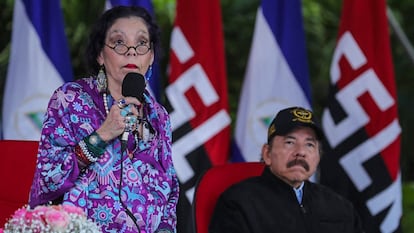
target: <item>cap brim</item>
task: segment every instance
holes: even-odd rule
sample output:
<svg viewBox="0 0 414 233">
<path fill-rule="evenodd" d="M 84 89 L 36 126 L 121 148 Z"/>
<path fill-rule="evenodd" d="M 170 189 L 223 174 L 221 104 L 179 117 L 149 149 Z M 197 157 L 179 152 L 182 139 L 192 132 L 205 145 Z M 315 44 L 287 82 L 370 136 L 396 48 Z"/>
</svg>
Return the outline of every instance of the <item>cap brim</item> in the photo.
<svg viewBox="0 0 414 233">
<path fill-rule="evenodd" d="M 286 135 L 291 132 L 296 128 L 301 127 L 308 127 L 313 129 L 315 133 L 319 140 L 321 140 L 325 139 L 324 133 L 323 132 L 320 127 L 316 126 L 318 125 L 307 123 L 301 122 L 297 122 L 294 124 L 284 125 L 284 127 L 280 127 L 271 135 L 267 138 L 269 139 L 276 135 L 282 136 Z"/>
</svg>

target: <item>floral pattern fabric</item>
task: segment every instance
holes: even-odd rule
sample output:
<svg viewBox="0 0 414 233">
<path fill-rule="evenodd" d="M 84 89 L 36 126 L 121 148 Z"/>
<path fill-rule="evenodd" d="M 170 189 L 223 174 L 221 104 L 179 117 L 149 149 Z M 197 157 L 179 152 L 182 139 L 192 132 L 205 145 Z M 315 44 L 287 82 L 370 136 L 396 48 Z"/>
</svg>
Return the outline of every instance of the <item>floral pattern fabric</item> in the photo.
<svg viewBox="0 0 414 233">
<path fill-rule="evenodd" d="M 84 171 L 80 171 L 74 150 L 76 144 L 101 126 L 107 114 L 104 105 L 103 94 L 98 92 L 95 78 L 85 78 L 72 82 L 66 83 L 55 91 L 49 102 L 40 140 L 37 165 L 31 190 L 29 203 L 31 207 L 48 203 L 63 197 L 63 203 L 81 207 L 86 212 L 87 216 L 99 225 L 103 232 L 138 232 L 134 222 L 127 214 L 121 203 L 120 198 L 137 220 L 141 232 L 149 233 L 161 231 L 176 232 L 176 207 L 178 200 L 179 186 L 172 160 L 171 152 L 172 134 L 169 116 L 165 109 L 147 92 L 144 93 L 144 112 L 154 132 L 150 140 L 145 142 L 141 140 L 136 141 L 131 133 L 128 140 L 129 156 L 125 153 L 121 156 L 121 143 L 118 138 L 110 141 L 103 155 L 97 162 L 93 163 Z M 115 103 L 112 97 L 108 95 L 108 108 Z M 118 188 L 122 185 L 120 194 Z"/>
</svg>

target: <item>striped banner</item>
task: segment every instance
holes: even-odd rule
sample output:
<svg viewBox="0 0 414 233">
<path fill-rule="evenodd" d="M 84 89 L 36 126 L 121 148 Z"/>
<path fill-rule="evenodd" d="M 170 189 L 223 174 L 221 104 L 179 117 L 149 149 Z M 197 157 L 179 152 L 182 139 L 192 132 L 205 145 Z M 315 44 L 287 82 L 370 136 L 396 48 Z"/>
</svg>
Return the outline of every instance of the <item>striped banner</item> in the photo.
<svg viewBox="0 0 414 233">
<path fill-rule="evenodd" d="M 232 155 L 234 161 L 259 161 L 262 144 L 266 143 L 267 128 L 273 118 L 279 110 L 292 106 L 299 106 L 310 109 L 311 103 L 310 85 L 302 17 L 301 0 L 263 0 L 257 12 L 253 40 L 238 109 L 235 133 L 235 140 L 239 151 L 235 150 Z"/>
<path fill-rule="evenodd" d="M 3 134 L 3 139 L 28 140 L 40 140 L 40 133 L 48 101 L 54 90 L 65 82 L 72 80 L 72 71 L 68 46 L 64 30 L 63 18 L 60 1 L 32 0 L 16 0 L 14 7 L 13 26 L 12 35 L 11 52 L 4 95 L 2 122 Z"/>
<path fill-rule="evenodd" d="M 322 123 L 327 139 L 327 147 L 321 162 L 321 183 L 327 185 L 352 201 L 359 212 L 363 222 L 363 226 L 366 233 L 386 233 L 401 232 L 400 222 L 402 214 L 401 178 L 399 162 L 400 156 L 400 139 L 401 130 L 398 118 L 397 99 L 386 12 L 386 0 L 344 0 L 341 20 L 336 47 L 334 53 L 330 73 L 330 87 L 329 101 L 322 115 Z"/>
<path fill-rule="evenodd" d="M 219 0 L 200 1 L 186 0 L 177 0 L 175 23 L 171 35 L 171 43 L 169 85 L 165 91 L 172 109 L 170 113 L 173 130 L 173 142 L 172 151 L 174 164 L 180 183 L 180 199 L 178 209 L 178 232 L 191 232 L 191 206 L 196 182 L 201 173 L 206 169 L 212 166 L 226 163 L 229 157 L 230 137 L 230 126 L 231 120 L 229 114 L 224 47 L 220 2 Z"/>
</svg>

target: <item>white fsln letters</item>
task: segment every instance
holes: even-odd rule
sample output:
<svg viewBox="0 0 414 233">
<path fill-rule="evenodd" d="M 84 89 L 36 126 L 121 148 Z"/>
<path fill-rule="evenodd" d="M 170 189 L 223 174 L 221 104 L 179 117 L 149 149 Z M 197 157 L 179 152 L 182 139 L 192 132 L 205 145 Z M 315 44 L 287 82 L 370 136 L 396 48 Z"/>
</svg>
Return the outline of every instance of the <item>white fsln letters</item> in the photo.
<svg viewBox="0 0 414 233">
<path fill-rule="evenodd" d="M 173 131 L 178 128 L 195 117 L 195 112 L 185 94 L 190 88 L 194 88 L 205 106 L 210 106 L 220 100 L 219 96 L 210 81 L 201 65 L 197 63 L 193 65 L 179 76 L 175 81 L 166 88 L 166 94 L 174 111 L 170 114 Z M 185 157 L 187 155 L 198 147 L 202 145 L 232 123 L 230 117 L 225 109 L 221 109 L 207 120 L 196 128 L 173 143 L 172 147 L 173 159 L 174 165 L 180 182 L 184 183 L 194 176 L 194 172 Z M 180 62 L 183 63 L 189 60 L 194 54 L 193 50 L 180 29 L 177 27 L 173 29 L 172 38 L 172 49 Z M 187 198 L 192 202 L 192 194 L 194 190 L 189 189 L 186 194 Z"/>
<path fill-rule="evenodd" d="M 368 92 L 376 104 L 382 111 L 386 110 L 395 104 L 393 97 L 389 93 L 378 78 L 378 77 L 371 68 L 363 73 L 336 94 L 336 98 L 348 116 L 338 124 L 335 124 L 329 111 L 325 109 L 322 120 L 327 130 L 326 132 L 328 140 L 331 146 L 334 147 L 354 133 L 369 122 L 370 120 L 368 115 L 358 101 L 358 97 Z"/>
<path fill-rule="evenodd" d="M 395 105 L 395 101 L 372 68 L 368 68 L 351 82 L 337 93 L 335 97 L 347 116 L 339 122 L 335 123 L 330 112 L 325 108 L 322 118 L 322 125 L 328 142 L 332 148 L 334 148 L 370 122 L 370 117 L 365 111 L 358 101 L 358 98 L 364 94 L 368 93 L 378 108 L 382 111 L 384 111 Z M 369 187 L 372 183 L 372 179 L 363 166 L 363 163 L 367 161 L 379 153 L 391 144 L 399 137 L 401 130 L 397 119 L 394 119 L 390 124 L 386 126 L 378 133 L 356 147 L 348 153 L 342 156 L 339 162 L 359 192 Z M 400 181 L 398 178 L 394 183 L 367 201 L 366 204 L 372 215 L 375 215 L 392 205 L 381 225 L 382 232 L 391 232 L 398 227 L 398 220 L 401 213 L 401 190 Z M 367 59 L 350 32 L 345 32 L 338 42 L 334 55 L 331 71 L 331 81 L 334 85 L 341 79 L 341 71 L 339 65 L 340 58 L 344 57 L 354 71 L 367 63 Z"/>
<path fill-rule="evenodd" d="M 391 205 L 389 212 L 380 226 L 381 232 L 393 232 L 399 227 L 399 222 L 395 220 L 401 216 L 402 211 L 402 207 L 401 202 L 402 204 L 401 181 L 401 174 L 398 174 L 397 182 L 395 182 L 373 198 L 370 199 L 367 203 L 368 208 L 371 212 L 372 215 L 376 215 Z"/>
</svg>

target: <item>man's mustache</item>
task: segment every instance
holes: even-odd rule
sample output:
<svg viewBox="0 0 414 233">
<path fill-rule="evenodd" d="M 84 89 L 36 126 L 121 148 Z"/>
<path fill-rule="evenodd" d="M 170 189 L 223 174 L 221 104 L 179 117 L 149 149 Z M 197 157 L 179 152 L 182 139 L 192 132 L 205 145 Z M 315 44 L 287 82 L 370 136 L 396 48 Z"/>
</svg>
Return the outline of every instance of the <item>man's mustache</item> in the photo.
<svg viewBox="0 0 414 233">
<path fill-rule="evenodd" d="M 287 168 L 294 167 L 292 166 L 298 165 L 302 166 L 306 171 L 310 171 L 308 170 L 310 169 L 308 163 L 304 160 L 300 159 L 296 159 L 294 160 L 293 160 L 287 163 Z"/>
</svg>

